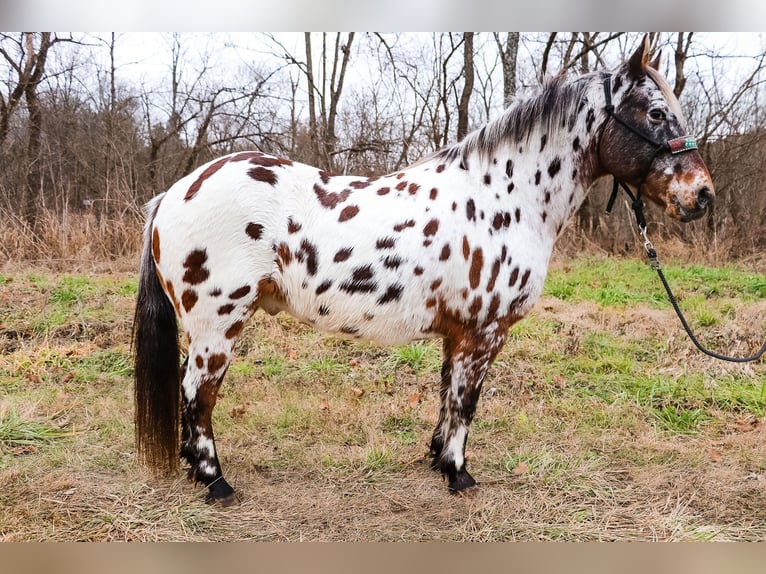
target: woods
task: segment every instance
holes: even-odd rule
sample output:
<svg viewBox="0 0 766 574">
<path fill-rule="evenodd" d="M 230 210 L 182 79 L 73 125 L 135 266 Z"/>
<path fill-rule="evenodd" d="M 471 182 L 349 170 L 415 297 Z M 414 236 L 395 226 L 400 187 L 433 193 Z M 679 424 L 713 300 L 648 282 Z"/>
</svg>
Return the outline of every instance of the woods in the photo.
<svg viewBox="0 0 766 574">
<path fill-rule="evenodd" d="M 227 35 L 221 34 L 77 34 L 24 32 L 0 34 L 0 210 L 3 259 L 119 257 L 137 252 L 142 204 L 202 163 L 233 150 L 256 149 L 288 157 L 335 172 L 379 175 L 394 171 L 453 141 L 500 113 L 513 99 L 533 92 L 549 77 L 611 67 L 639 42 L 639 34 L 598 32 L 560 33 L 331 33 Z M 662 54 L 661 68 L 679 99 L 714 177 L 718 199 L 712 215 L 687 227 L 673 224 L 650 212 L 650 231 L 720 260 L 748 257 L 761 251 L 765 242 L 766 198 L 758 186 L 763 179 L 764 128 L 763 91 L 765 49 L 756 35 L 666 33 L 650 35 L 653 54 Z M 624 204 L 608 219 L 604 214 L 608 184 L 606 180 L 591 193 L 561 246 L 621 252 L 634 250 L 634 230 Z"/>
</svg>

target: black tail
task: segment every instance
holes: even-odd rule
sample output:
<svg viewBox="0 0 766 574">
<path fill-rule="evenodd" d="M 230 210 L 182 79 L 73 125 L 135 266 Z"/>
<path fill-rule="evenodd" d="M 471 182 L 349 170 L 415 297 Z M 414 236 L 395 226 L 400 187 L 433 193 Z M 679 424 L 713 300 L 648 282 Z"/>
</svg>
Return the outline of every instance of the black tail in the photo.
<svg viewBox="0 0 766 574">
<path fill-rule="evenodd" d="M 134 368 L 135 374 L 135 425 L 136 447 L 139 459 L 153 469 L 165 472 L 176 470 L 178 464 L 180 380 L 178 332 L 174 307 L 163 290 L 159 280 L 152 252 L 152 222 L 161 198 L 157 198 L 147 207 L 148 219 L 146 225 L 133 329 Z"/>
</svg>

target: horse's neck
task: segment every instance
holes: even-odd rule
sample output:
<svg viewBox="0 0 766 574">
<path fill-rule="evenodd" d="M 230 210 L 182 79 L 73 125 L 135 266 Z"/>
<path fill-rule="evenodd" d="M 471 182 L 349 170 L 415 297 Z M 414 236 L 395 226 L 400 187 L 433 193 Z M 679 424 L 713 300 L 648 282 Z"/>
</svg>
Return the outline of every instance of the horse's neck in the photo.
<svg viewBox="0 0 766 574">
<path fill-rule="evenodd" d="M 477 151 L 466 159 L 469 169 L 476 172 L 472 178 L 484 182 L 486 192 L 492 193 L 511 215 L 513 223 L 539 236 L 543 242 L 551 247 L 569 219 L 580 207 L 597 175 L 599 113 L 594 110 L 594 119 L 588 121 L 587 105 L 584 112 L 578 116 L 571 130 L 558 127 L 548 132 L 542 127 L 536 127 L 529 137 L 519 142 L 510 141 L 498 149 L 491 158 L 480 157 Z M 488 175 L 491 182 L 488 190 L 486 186 Z"/>
</svg>

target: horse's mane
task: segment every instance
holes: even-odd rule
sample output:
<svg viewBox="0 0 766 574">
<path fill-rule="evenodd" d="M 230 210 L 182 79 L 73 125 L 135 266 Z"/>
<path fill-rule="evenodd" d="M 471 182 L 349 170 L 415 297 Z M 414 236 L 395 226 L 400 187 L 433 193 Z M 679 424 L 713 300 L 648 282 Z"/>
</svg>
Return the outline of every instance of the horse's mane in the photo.
<svg viewBox="0 0 766 574">
<path fill-rule="evenodd" d="M 460 158 L 464 160 L 476 151 L 483 157 L 491 157 L 498 148 L 506 144 L 527 141 L 537 127 L 550 138 L 554 132 L 565 129 L 572 130 L 579 107 L 585 103 L 585 95 L 595 75 L 591 74 L 569 81 L 564 75 L 555 77 L 546 82 L 538 94 L 509 107 L 501 116 L 468 135 L 461 141 L 436 151 L 430 158 L 453 160 Z"/>
</svg>

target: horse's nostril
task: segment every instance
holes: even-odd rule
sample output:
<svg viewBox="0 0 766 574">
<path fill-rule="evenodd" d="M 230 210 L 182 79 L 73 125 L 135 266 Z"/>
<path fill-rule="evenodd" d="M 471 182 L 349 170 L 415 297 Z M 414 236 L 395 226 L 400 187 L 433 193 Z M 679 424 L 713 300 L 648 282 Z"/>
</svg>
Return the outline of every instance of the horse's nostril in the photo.
<svg viewBox="0 0 766 574">
<path fill-rule="evenodd" d="M 698 208 L 702 209 L 706 208 L 713 203 L 714 195 L 710 188 L 704 185 L 697 193 L 696 201 Z"/>
</svg>

